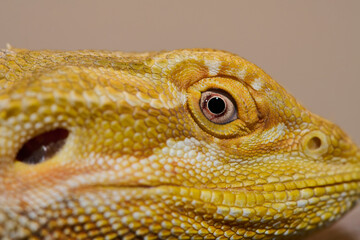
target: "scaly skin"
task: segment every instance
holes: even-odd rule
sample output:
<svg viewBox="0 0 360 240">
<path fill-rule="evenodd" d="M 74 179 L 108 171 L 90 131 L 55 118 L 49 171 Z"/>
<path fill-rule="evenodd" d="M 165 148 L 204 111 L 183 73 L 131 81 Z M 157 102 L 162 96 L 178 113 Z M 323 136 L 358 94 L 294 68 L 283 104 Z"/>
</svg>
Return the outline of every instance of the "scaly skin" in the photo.
<svg viewBox="0 0 360 240">
<path fill-rule="evenodd" d="M 360 194 L 360 152 L 352 141 L 335 125 L 309 112 L 258 67 L 231 53 L 206 49 L 197 49 L 152 53 L 130 53 L 99 51 L 33 51 L 9 48 L 0 52 L 0 239 L 292 239 L 300 237 L 337 220 L 354 205 Z M 68 135 L 63 146 L 52 156 L 38 163 L 19 161 L 17 154 L 25 143 L 36 136 L 55 129 L 68 130 Z M 233 98 L 236 106 L 237 120 L 224 124 L 213 123 L 203 115 L 200 102 L 201 94 L 209 89 L 221 89 Z"/>
</svg>

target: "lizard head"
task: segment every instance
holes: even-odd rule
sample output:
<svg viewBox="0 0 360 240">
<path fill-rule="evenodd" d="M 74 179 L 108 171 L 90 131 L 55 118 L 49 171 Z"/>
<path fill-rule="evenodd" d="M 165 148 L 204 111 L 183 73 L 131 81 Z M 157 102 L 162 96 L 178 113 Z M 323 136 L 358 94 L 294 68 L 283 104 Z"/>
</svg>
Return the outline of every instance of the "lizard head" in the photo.
<svg viewBox="0 0 360 240">
<path fill-rule="evenodd" d="M 0 53 L 0 237 L 15 239 L 32 237 L 57 239 L 94 238 L 98 237 L 132 239 L 218 238 L 274 239 L 278 236 L 291 238 L 325 226 L 339 218 L 353 206 L 360 194 L 360 151 L 344 132 L 334 124 L 308 111 L 278 84 L 259 68 L 242 58 L 227 52 L 204 49 L 181 50 L 155 53 L 129 53 L 98 51 L 31 51 L 19 49 L 7 49 Z"/>
</svg>

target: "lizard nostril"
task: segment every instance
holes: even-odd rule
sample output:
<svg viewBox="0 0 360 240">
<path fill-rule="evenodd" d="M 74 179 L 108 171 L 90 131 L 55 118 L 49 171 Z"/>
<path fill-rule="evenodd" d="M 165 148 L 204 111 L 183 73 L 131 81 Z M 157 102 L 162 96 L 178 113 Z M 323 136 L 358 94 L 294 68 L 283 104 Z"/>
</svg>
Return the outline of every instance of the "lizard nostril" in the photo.
<svg viewBox="0 0 360 240">
<path fill-rule="evenodd" d="M 61 149 L 61 148 L 65 143 L 66 138 L 68 137 L 69 131 L 62 128 L 58 128 L 53 130 L 43 133 L 32 138 L 26 142 L 18 152 L 16 156 L 16 160 L 24 163 L 31 164 L 36 164 L 44 161 L 50 158 Z"/>
<path fill-rule="evenodd" d="M 319 137 L 315 136 L 310 139 L 309 140 L 307 144 L 307 146 L 309 149 L 310 150 L 316 150 L 320 148 L 322 143 L 321 139 Z"/>
<path fill-rule="evenodd" d="M 303 147 L 304 152 L 309 156 L 315 158 L 320 156 L 324 154 L 328 151 L 329 146 L 328 137 L 322 132 L 318 130 L 310 132 L 303 137 L 301 142 Z"/>
</svg>

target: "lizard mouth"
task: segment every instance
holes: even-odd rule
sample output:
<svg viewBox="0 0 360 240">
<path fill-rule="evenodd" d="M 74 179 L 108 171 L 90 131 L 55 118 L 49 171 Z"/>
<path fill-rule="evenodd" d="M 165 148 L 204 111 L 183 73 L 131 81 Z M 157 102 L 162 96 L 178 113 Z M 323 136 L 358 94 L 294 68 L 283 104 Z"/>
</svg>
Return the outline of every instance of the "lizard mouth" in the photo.
<svg viewBox="0 0 360 240">
<path fill-rule="evenodd" d="M 207 216 L 215 221 L 221 221 L 234 222 L 234 224 L 245 224 L 250 221 L 257 222 L 261 225 L 269 221 L 282 221 L 289 224 L 298 224 L 302 218 L 312 216 L 305 221 L 310 221 L 312 226 L 322 222 L 330 222 L 335 220 L 343 214 L 353 207 L 360 195 L 360 173 L 355 173 L 351 174 L 324 178 L 321 180 L 305 180 L 283 183 L 283 184 L 261 185 L 248 188 L 203 188 L 176 186 L 172 185 L 118 187 L 120 186 L 99 186 L 98 191 L 102 191 L 104 198 L 108 193 L 111 197 L 114 193 L 122 204 L 140 204 L 143 202 L 153 202 L 153 204 L 162 204 L 164 208 L 171 209 L 171 212 L 192 212 L 197 215 L 202 216 Z M 303 227 L 299 224 L 299 228 Z"/>
<path fill-rule="evenodd" d="M 290 181 L 271 183 L 264 184 L 252 186 L 248 188 L 246 188 L 247 190 L 268 191 L 295 190 L 299 190 L 307 188 L 314 189 L 319 188 L 323 188 L 335 186 L 340 186 L 343 184 L 351 184 L 360 182 L 360 172 L 349 172 L 351 173 L 338 174 L 327 176 L 313 178 L 309 178 Z M 345 191 L 348 189 L 342 189 Z"/>
<path fill-rule="evenodd" d="M 247 207 L 260 206 L 267 203 L 279 203 L 294 204 L 300 206 L 304 206 L 310 203 L 312 204 L 318 202 L 333 199 L 339 201 L 349 198 L 358 198 L 360 195 L 360 172 L 354 172 L 352 173 L 323 177 L 322 178 L 306 179 L 299 180 L 243 187 L 212 188 L 200 187 L 191 187 L 167 184 L 153 186 L 145 185 L 126 186 L 122 185 L 97 185 L 96 188 L 109 189 L 120 189 L 126 192 L 133 191 L 138 192 L 140 189 L 150 195 L 167 195 L 176 196 L 192 200 L 221 205 L 241 207 Z"/>
</svg>

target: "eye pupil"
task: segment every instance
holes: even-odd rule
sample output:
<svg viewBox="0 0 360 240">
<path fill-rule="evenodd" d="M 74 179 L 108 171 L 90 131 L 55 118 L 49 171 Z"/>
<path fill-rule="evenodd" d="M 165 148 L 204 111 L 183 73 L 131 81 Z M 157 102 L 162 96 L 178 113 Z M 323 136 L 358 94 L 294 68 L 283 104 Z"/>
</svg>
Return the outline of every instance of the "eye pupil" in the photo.
<svg viewBox="0 0 360 240">
<path fill-rule="evenodd" d="M 210 99 L 207 104 L 209 111 L 210 111 L 214 114 L 220 114 L 224 112 L 226 108 L 226 105 L 224 100 L 218 97 L 214 97 Z"/>
<path fill-rule="evenodd" d="M 203 115 L 210 121 L 216 124 L 226 124 L 232 122 L 238 118 L 237 113 L 236 103 L 232 96 L 225 91 L 218 89 L 211 89 L 202 93 L 199 103 L 199 106 L 201 110 Z"/>
</svg>

